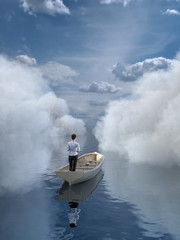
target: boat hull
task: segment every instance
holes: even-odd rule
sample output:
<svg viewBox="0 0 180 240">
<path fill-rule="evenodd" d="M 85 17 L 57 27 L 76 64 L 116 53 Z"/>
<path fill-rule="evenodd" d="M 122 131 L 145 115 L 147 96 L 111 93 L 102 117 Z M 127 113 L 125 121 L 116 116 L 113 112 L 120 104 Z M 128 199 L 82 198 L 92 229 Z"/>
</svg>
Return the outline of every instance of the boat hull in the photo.
<svg viewBox="0 0 180 240">
<path fill-rule="evenodd" d="M 95 153 L 86 154 L 81 156 L 78 161 L 76 171 L 69 171 L 69 165 L 67 165 L 61 168 L 56 171 L 55 172 L 58 177 L 62 178 L 70 184 L 68 185 L 71 185 L 83 182 L 88 180 L 92 178 L 97 175 L 97 174 L 100 170 L 103 162 L 103 155 L 95 152 Z M 98 164 L 98 165 L 91 169 L 90 167 L 92 166 L 91 163 L 92 161 L 90 160 L 94 158 L 94 155 L 97 160 Z M 83 161 L 89 167 L 80 167 L 80 162 L 83 163 Z"/>
<path fill-rule="evenodd" d="M 76 202 L 80 202 L 82 203 L 86 201 L 89 197 L 95 190 L 102 179 L 104 174 L 101 168 L 100 170 L 96 176 L 87 181 L 78 184 L 74 184 L 70 186 L 69 185 L 66 181 L 63 183 L 61 187 L 58 191 L 56 195 L 55 199 L 59 201 Z"/>
</svg>

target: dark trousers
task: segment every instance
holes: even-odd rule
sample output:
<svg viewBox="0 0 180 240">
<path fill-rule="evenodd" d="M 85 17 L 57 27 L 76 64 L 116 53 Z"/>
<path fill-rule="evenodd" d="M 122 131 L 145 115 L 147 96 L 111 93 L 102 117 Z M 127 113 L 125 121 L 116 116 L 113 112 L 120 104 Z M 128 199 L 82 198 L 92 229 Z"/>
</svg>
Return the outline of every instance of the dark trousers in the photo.
<svg viewBox="0 0 180 240">
<path fill-rule="evenodd" d="M 78 158 L 78 155 L 74 156 L 69 156 L 69 170 L 71 171 L 75 171 Z"/>
</svg>

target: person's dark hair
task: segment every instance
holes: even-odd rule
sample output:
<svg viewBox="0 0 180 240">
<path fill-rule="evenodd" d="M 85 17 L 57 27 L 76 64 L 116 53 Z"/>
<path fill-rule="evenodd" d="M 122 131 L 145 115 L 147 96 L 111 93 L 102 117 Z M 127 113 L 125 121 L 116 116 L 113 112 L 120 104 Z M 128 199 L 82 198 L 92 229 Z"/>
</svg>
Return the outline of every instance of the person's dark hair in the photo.
<svg viewBox="0 0 180 240">
<path fill-rule="evenodd" d="M 72 134 L 72 137 L 71 135 L 72 140 L 76 139 L 76 134 Z"/>
<path fill-rule="evenodd" d="M 70 226 L 72 228 L 76 227 L 77 226 L 76 223 L 71 223 Z"/>
</svg>

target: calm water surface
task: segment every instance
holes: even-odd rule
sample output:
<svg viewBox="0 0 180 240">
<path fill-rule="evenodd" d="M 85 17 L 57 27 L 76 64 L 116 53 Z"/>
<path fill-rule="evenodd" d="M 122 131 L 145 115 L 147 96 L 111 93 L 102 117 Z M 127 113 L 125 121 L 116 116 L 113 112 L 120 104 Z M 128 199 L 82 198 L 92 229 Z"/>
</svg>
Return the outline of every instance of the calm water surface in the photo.
<svg viewBox="0 0 180 240">
<path fill-rule="evenodd" d="M 114 154 L 104 153 L 105 159 L 102 172 L 94 179 L 73 188 L 63 185 L 63 181 L 54 174 L 54 170 L 67 162 L 66 144 L 69 139 L 66 139 L 59 147 L 59 151 L 55 152 L 47 170 L 35 185 L 28 189 L 13 193 L 9 192 L 3 194 L 0 198 L 0 208 L 1 212 L 0 217 L 0 240 L 32 240 L 36 239 L 40 240 L 53 239 L 86 239 L 121 240 L 164 239 L 162 240 L 180 239 L 180 170 L 177 168 L 163 168 L 129 164 L 123 157 L 119 157 Z M 80 210 L 76 229 L 69 226 L 68 212 L 70 208 L 68 203 L 71 199 L 77 202 Z M 81 154 L 94 151 L 99 151 L 97 142 L 92 135 L 88 138 L 78 138 L 82 149 Z"/>
</svg>

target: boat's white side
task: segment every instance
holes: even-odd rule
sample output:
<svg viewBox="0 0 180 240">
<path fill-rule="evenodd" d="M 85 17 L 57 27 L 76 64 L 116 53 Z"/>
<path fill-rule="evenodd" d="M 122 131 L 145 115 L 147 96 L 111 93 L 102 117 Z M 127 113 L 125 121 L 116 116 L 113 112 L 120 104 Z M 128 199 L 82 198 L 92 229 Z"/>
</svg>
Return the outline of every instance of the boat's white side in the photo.
<svg viewBox="0 0 180 240">
<path fill-rule="evenodd" d="M 90 179 L 90 180 L 77 184 L 72 184 L 74 185 L 69 186 L 67 182 L 65 181 L 57 193 L 55 199 L 59 201 L 76 202 L 85 202 L 94 191 L 102 179 L 104 174 L 101 168 L 100 170 L 95 177 Z"/>
<path fill-rule="evenodd" d="M 100 170 L 104 160 L 104 156 L 102 154 L 95 152 L 91 153 L 85 154 L 79 157 L 76 168 L 76 171 L 69 171 L 69 164 L 61 168 L 56 171 L 55 172 L 58 177 L 62 178 L 69 183 L 69 185 L 75 184 L 86 181 L 94 177 L 99 171 Z"/>
</svg>

